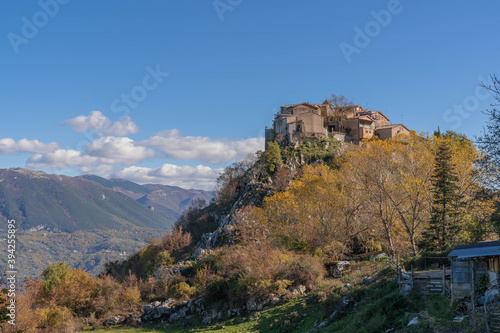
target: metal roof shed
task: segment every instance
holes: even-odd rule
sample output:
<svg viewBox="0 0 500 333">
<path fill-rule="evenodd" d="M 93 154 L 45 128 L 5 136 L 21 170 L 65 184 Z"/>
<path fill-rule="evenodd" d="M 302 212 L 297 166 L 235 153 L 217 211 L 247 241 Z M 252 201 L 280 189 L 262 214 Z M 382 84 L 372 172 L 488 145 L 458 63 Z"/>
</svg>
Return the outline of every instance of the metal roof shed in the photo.
<svg viewBox="0 0 500 333">
<path fill-rule="evenodd" d="M 498 272 L 500 253 L 500 240 L 456 246 L 447 256 L 451 259 L 452 267 L 452 275 L 451 280 L 452 298 L 460 298 L 474 295 L 474 286 L 476 277 L 482 274 L 488 274 L 490 279 L 490 283 L 496 283 L 498 276 Z"/>
<path fill-rule="evenodd" d="M 481 242 L 472 244 L 456 246 L 454 250 L 448 254 L 448 257 L 457 259 L 472 258 L 481 257 L 500 256 L 500 240 L 495 241 Z"/>
</svg>

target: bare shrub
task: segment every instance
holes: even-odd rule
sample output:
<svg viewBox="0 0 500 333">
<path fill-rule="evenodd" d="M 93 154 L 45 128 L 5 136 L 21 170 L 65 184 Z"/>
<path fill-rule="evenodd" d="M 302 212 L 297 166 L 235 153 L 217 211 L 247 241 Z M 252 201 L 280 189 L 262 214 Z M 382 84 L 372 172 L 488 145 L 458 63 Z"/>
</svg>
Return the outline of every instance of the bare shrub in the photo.
<svg viewBox="0 0 500 333">
<path fill-rule="evenodd" d="M 293 252 L 275 248 L 268 243 L 253 243 L 228 247 L 220 250 L 212 256 L 218 266 L 217 274 L 198 283 L 205 283 L 206 297 L 215 302 L 225 300 L 239 306 L 251 298 L 258 299 L 269 299 L 272 294 L 288 294 L 287 288 L 294 285 L 303 285 L 309 288 L 313 287 L 324 276 L 325 270 L 322 264 L 314 257 L 307 255 L 299 255 Z"/>
<path fill-rule="evenodd" d="M 173 255 L 181 253 L 184 248 L 188 247 L 191 243 L 191 234 L 188 232 L 184 232 L 183 227 L 179 226 L 172 231 L 171 235 L 165 234 L 162 239 L 159 245 L 161 249 L 166 251 Z"/>
</svg>

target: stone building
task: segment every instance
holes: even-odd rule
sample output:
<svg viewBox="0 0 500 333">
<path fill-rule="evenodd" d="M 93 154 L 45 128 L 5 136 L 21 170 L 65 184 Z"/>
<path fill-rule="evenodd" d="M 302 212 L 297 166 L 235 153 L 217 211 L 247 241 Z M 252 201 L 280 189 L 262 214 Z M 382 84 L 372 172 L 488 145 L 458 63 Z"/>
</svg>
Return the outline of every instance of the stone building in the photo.
<svg viewBox="0 0 500 333">
<path fill-rule="evenodd" d="M 303 137 L 333 138 L 343 141 L 358 144 L 362 140 L 377 137 L 383 140 L 394 137 L 401 133 L 408 134 L 409 130 L 402 124 L 390 124 L 390 119 L 381 112 L 364 109 L 359 105 L 335 107 L 326 99 L 322 104 L 316 104 L 304 103 L 281 106 L 280 111 L 275 115 L 272 128 L 266 128 L 265 134 L 266 138 L 266 143 L 277 140 L 286 144 L 300 144 Z"/>
</svg>

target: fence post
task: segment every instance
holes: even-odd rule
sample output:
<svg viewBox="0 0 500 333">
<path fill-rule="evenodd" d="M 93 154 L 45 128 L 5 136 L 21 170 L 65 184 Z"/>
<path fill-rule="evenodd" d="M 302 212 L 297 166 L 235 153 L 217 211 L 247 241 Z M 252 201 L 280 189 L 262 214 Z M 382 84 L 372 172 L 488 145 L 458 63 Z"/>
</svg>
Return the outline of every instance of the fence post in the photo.
<svg viewBox="0 0 500 333">
<path fill-rule="evenodd" d="M 445 295 L 446 284 L 445 283 L 445 278 L 446 266 L 447 265 L 443 264 L 443 268 L 442 281 L 442 295 Z"/>
<path fill-rule="evenodd" d="M 472 302 L 472 307 L 474 311 L 475 309 L 475 267 L 473 259 L 472 262 L 472 298 L 471 296 Z"/>
<path fill-rule="evenodd" d="M 454 300 L 453 287 L 453 266 L 454 262 L 452 258 L 451 263 L 451 267 L 450 284 L 450 289 L 451 299 L 450 306 L 452 305 Z"/>
</svg>

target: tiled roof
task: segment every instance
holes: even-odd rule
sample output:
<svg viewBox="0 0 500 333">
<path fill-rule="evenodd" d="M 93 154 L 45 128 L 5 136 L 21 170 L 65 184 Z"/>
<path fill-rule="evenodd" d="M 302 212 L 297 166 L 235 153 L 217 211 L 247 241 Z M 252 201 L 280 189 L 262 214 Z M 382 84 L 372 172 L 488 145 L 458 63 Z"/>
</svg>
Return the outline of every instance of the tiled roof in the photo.
<svg viewBox="0 0 500 333">
<path fill-rule="evenodd" d="M 383 126 L 376 128 L 376 130 L 386 129 L 390 129 L 395 127 L 400 126 L 404 127 L 405 129 L 409 131 L 409 130 L 405 125 L 401 124 L 395 124 L 391 125 Z"/>
<path fill-rule="evenodd" d="M 363 116 L 357 116 L 353 118 L 355 119 L 366 120 L 368 121 L 375 122 L 375 120 L 369 116 L 365 115 Z"/>
</svg>

